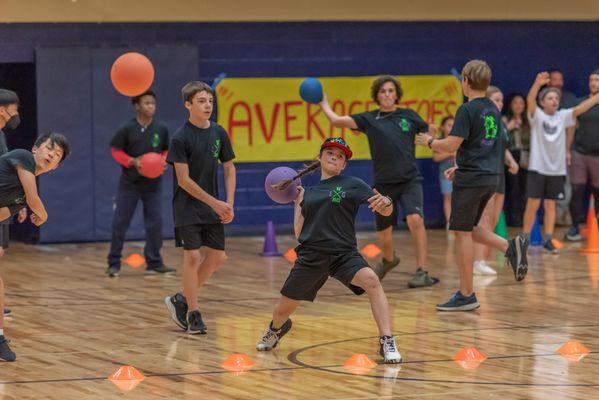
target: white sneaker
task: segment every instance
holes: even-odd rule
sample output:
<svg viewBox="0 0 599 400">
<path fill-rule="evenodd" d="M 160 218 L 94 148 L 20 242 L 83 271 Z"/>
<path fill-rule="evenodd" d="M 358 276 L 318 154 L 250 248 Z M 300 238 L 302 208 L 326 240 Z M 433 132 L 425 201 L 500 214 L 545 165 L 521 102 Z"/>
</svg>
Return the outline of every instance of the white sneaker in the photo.
<svg viewBox="0 0 599 400">
<path fill-rule="evenodd" d="M 497 272 L 489 265 L 483 260 L 479 260 L 481 261 L 475 261 L 474 264 L 474 270 L 473 268 L 474 275 L 497 275 Z"/>
<path fill-rule="evenodd" d="M 384 336 L 380 338 L 380 353 L 384 358 L 384 362 L 387 364 L 391 364 L 400 363 L 402 360 L 401 354 L 399 352 L 395 343 L 394 337 L 390 336 Z"/>
<path fill-rule="evenodd" d="M 281 338 L 291 329 L 292 325 L 291 319 L 288 319 L 283 325 L 282 327 L 277 330 L 273 329 L 272 324 L 272 320 L 271 322 L 268 329 L 267 329 L 258 343 L 257 342 L 256 349 L 259 351 L 269 351 L 275 348 L 278 344 Z"/>
</svg>

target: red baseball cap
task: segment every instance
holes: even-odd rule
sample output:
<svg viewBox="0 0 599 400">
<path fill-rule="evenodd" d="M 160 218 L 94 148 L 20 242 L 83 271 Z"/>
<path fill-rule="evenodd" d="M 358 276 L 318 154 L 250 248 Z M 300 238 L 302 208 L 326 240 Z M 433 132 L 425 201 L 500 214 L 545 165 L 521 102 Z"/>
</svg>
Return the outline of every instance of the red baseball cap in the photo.
<svg viewBox="0 0 599 400">
<path fill-rule="evenodd" d="M 335 147 L 340 149 L 344 152 L 346 159 L 350 160 L 353 155 L 353 154 L 349 146 L 343 138 L 339 137 L 334 137 L 336 138 L 327 138 L 323 143 L 321 146 L 321 151 L 325 148 L 331 147 Z"/>
</svg>

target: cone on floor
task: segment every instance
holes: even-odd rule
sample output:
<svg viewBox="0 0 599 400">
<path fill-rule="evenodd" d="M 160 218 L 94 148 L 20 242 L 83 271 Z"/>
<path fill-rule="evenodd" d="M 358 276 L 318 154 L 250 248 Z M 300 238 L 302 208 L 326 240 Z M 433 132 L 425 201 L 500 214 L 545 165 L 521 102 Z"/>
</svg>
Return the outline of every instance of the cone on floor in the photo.
<svg viewBox="0 0 599 400">
<path fill-rule="evenodd" d="M 577 362 L 588 355 L 590 352 L 590 350 L 580 342 L 575 340 L 570 340 L 557 350 L 559 354 L 570 361 Z"/>
<path fill-rule="evenodd" d="M 139 383 L 145 379 L 145 376 L 134 367 L 126 365 L 128 366 L 122 366 L 107 378 L 114 384 L 122 391 L 129 391 L 134 389 Z"/>
<path fill-rule="evenodd" d="M 460 364 L 463 368 L 468 369 L 475 369 L 483 362 L 487 359 L 486 355 L 485 355 L 479 351 L 474 347 L 470 347 L 468 348 L 464 348 L 457 353 L 453 356 L 453 360 Z"/>
<path fill-rule="evenodd" d="M 281 254 L 278 250 L 276 239 L 276 234 L 273 221 L 267 221 L 263 250 L 260 256 L 266 257 L 281 256 Z"/>
<path fill-rule="evenodd" d="M 368 258 L 375 258 L 381 253 L 381 249 L 376 245 L 371 243 L 364 246 L 361 251 Z"/>
<path fill-rule="evenodd" d="M 535 216 L 535 219 L 533 227 L 531 233 L 530 238 L 530 242 L 531 246 L 542 246 L 543 244 L 543 239 L 541 230 L 538 218 L 538 216 Z"/>
<path fill-rule="evenodd" d="M 253 367 L 256 363 L 250 359 L 247 355 L 238 353 L 232 354 L 221 364 L 221 367 L 231 372 L 237 372 L 239 373 L 246 372 Z"/>
<path fill-rule="evenodd" d="M 136 269 L 140 267 L 145 264 L 146 260 L 143 256 L 137 253 L 135 253 L 128 256 L 125 260 L 126 264 L 127 264 L 133 268 Z"/>
<path fill-rule="evenodd" d="M 508 239 L 508 229 L 505 215 L 503 210 L 502 210 L 499 216 L 499 218 L 494 230 L 497 235 L 505 239 Z"/>
<path fill-rule="evenodd" d="M 367 355 L 358 353 L 353 355 L 344 362 L 343 367 L 351 373 L 358 375 L 364 375 L 368 373 L 371 369 L 377 365 L 376 362 L 372 361 Z"/>
<path fill-rule="evenodd" d="M 599 253 L 599 228 L 598 224 L 597 217 L 594 215 L 590 222 L 588 228 L 587 243 L 586 247 L 581 248 L 580 252 L 584 254 L 593 253 Z"/>
</svg>

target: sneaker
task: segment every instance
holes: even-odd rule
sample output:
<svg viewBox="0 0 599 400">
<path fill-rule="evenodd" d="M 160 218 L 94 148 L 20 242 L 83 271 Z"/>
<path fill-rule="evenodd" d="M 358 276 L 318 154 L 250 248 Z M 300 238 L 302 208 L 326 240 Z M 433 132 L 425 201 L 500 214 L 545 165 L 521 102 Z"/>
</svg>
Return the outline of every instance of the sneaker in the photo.
<svg viewBox="0 0 599 400">
<path fill-rule="evenodd" d="M 10 348 L 8 344 L 10 342 L 2 335 L 0 335 L 0 359 L 8 362 L 12 362 L 16 360 L 16 355 Z"/>
<path fill-rule="evenodd" d="M 381 336 L 380 339 L 380 349 L 379 353 L 384 359 L 384 363 L 388 364 L 392 364 L 401 363 L 402 359 L 401 355 L 398 350 L 393 336 Z"/>
<path fill-rule="evenodd" d="M 429 277 L 428 272 L 419 267 L 412 278 L 408 283 L 408 288 L 417 288 L 431 286 L 439 282 L 439 278 Z"/>
<path fill-rule="evenodd" d="M 291 329 L 292 325 L 291 319 L 288 319 L 283 325 L 282 327 L 277 330 L 273 330 L 272 320 L 267 330 L 266 330 L 261 339 L 256 346 L 257 351 L 269 351 L 275 348 L 278 344 L 281 338 Z"/>
<path fill-rule="evenodd" d="M 110 277 L 118 277 L 120 269 L 120 268 L 113 266 L 109 266 L 106 271 L 105 273 Z"/>
<path fill-rule="evenodd" d="M 167 308 L 170 313 L 173 320 L 179 327 L 186 331 L 188 330 L 187 316 L 188 308 L 185 297 L 181 293 L 177 293 L 174 295 L 165 297 L 164 302 Z"/>
<path fill-rule="evenodd" d="M 576 225 L 572 225 L 569 229 L 565 236 L 565 240 L 572 242 L 577 242 L 581 240 L 582 238 L 579 227 Z"/>
<path fill-rule="evenodd" d="M 4 308 L 3 313 L 4 316 L 8 316 L 12 314 L 12 313 L 11 309 L 7 308 Z"/>
<path fill-rule="evenodd" d="M 481 260 L 479 261 L 475 261 L 474 264 L 474 270 L 473 268 L 474 275 L 497 275 L 497 272 L 488 264 L 487 264 L 485 260 Z"/>
<path fill-rule="evenodd" d="M 555 255 L 558 254 L 558 250 L 553 244 L 553 243 L 551 239 L 544 241 L 543 248 L 546 250 Z"/>
<path fill-rule="evenodd" d="M 508 249 L 505 254 L 507 260 L 514 272 L 515 278 L 518 281 L 522 281 L 526 276 L 528 267 L 527 260 L 527 255 L 526 255 L 529 244 L 528 238 L 521 234 L 512 239 L 508 240 Z"/>
<path fill-rule="evenodd" d="M 375 272 L 381 281 L 384 277 L 385 277 L 387 273 L 397 266 L 400 262 L 400 260 L 398 256 L 394 253 L 392 261 L 387 261 L 384 257 L 382 260 L 374 269 Z"/>
<path fill-rule="evenodd" d="M 460 291 L 457 291 L 447 303 L 436 305 L 436 309 L 440 311 L 469 311 L 474 310 L 480 307 L 480 306 L 474 293 L 467 297 L 463 295 Z"/>
<path fill-rule="evenodd" d="M 173 268 L 171 268 L 164 265 L 158 265 L 160 266 L 152 267 L 148 267 L 145 272 L 148 275 L 169 274 L 175 273 L 177 271 Z"/>
<path fill-rule="evenodd" d="M 187 314 L 188 333 L 193 334 L 206 334 L 207 328 L 202 319 L 201 314 L 199 310 L 194 310 Z"/>
</svg>

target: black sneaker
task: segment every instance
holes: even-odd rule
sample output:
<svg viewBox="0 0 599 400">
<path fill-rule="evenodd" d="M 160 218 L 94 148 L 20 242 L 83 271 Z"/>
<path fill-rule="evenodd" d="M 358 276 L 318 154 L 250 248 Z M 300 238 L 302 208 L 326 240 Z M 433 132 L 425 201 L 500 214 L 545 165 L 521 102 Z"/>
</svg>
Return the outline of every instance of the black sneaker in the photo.
<svg viewBox="0 0 599 400">
<path fill-rule="evenodd" d="M 550 239 L 548 240 L 546 240 L 543 245 L 544 249 L 551 253 L 555 255 L 558 254 L 558 250 L 553 244 L 552 240 Z"/>
<path fill-rule="evenodd" d="M 565 236 L 566 241 L 575 242 L 581 241 L 582 238 L 579 227 L 576 225 L 572 225 L 569 229 Z"/>
<path fill-rule="evenodd" d="M 393 260 L 392 261 L 388 261 L 383 257 L 382 261 L 378 264 L 373 269 L 381 281 L 384 277 L 385 277 L 387 273 L 391 271 L 394 268 L 400 263 L 400 259 L 394 252 L 393 256 Z"/>
<path fill-rule="evenodd" d="M 16 355 L 10 348 L 8 344 L 9 342 L 2 334 L 0 337 L 0 359 L 8 362 L 12 362 L 16 360 Z"/>
<path fill-rule="evenodd" d="M 272 321 L 270 322 L 269 327 L 262 336 L 261 340 L 257 343 L 256 348 L 259 351 L 269 351 L 275 348 L 278 344 L 281 338 L 291 329 L 292 325 L 291 319 L 288 319 L 283 325 L 282 327 L 277 330 L 273 329 Z"/>
<path fill-rule="evenodd" d="M 188 313 L 187 317 L 188 329 L 188 333 L 193 334 L 206 334 L 207 330 L 206 326 L 203 321 L 201 314 L 199 310 L 195 310 Z"/>
<path fill-rule="evenodd" d="M 167 274 L 171 274 L 176 272 L 177 271 L 173 268 L 168 267 L 164 265 L 158 265 L 160 266 L 153 267 L 149 267 L 147 268 L 145 273 L 149 275 Z"/>
<path fill-rule="evenodd" d="M 8 316 L 12 314 L 12 313 L 11 309 L 7 308 L 4 308 L 3 313 L 4 316 Z"/>
<path fill-rule="evenodd" d="M 115 266 L 109 266 L 106 270 L 105 274 L 106 273 L 109 277 L 118 277 L 120 269 L 121 268 L 119 268 Z"/>
<path fill-rule="evenodd" d="M 515 278 L 518 281 L 522 281 L 526 276 L 528 267 L 527 260 L 527 251 L 529 244 L 528 240 L 525 236 L 521 234 L 512 239 L 508 240 L 508 249 L 505 254 L 507 260 L 514 272 Z"/>
<path fill-rule="evenodd" d="M 419 267 L 416 271 L 413 277 L 408 282 L 408 288 L 418 288 L 432 286 L 439 282 L 439 279 L 428 275 L 428 272 Z"/>
<path fill-rule="evenodd" d="M 436 305 L 436 309 L 440 311 L 470 311 L 479 308 L 480 306 L 474 293 L 467 297 L 463 295 L 460 291 L 457 291 L 447 303 Z"/>
<path fill-rule="evenodd" d="M 186 331 L 188 330 L 187 316 L 188 308 L 185 297 L 181 293 L 177 293 L 174 295 L 165 297 L 164 302 L 167 308 L 171 315 L 172 320 L 181 328 Z"/>
</svg>

